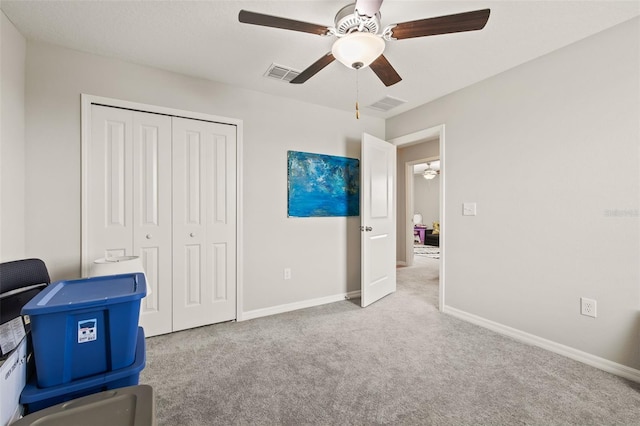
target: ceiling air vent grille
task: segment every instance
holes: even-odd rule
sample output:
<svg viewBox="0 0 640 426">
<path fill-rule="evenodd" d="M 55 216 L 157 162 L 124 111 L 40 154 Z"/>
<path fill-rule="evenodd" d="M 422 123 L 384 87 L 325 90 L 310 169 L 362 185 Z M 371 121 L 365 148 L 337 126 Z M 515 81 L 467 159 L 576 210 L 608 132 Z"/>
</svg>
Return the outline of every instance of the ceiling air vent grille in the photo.
<svg viewBox="0 0 640 426">
<path fill-rule="evenodd" d="M 368 106 L 369 108 L 374 109 L 380 111 L 386 112 L 390 110 L 407 102 L 403 100 L 389 96 L 387 96 Z"/>
<path fill-rule="evenodd" d="M 263 76 L 286 82 L 290 82 L 292 80 L 300 74 L 300 72 L 284 66 L 275 64 L 271 64 Z"/>
</svg>

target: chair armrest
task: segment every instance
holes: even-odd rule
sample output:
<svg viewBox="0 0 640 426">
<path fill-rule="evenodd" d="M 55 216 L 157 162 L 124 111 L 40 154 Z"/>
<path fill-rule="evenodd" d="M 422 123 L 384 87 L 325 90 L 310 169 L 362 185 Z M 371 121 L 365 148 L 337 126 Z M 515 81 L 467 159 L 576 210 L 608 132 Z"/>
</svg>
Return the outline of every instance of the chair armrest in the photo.
<svg viewBox="0 0 640 426">
<path fill-rule="evenodd" d="M 49 284 L 45 283 L 40 283 L 42 284 L 37 284 L 24 287 L 8 291 L 0 294 L 0 300 L 11 296 L 32 290 L 46 287 Z"/>
</svg>

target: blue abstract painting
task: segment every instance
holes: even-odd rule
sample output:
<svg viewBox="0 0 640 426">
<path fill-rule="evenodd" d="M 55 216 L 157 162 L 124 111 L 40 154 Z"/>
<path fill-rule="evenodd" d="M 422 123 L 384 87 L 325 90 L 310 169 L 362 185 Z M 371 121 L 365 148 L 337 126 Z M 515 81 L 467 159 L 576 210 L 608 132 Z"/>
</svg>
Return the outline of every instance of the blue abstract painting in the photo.
<svg viewBox="0 0 640 426">
<path fill-rule="evenodd" d="M 288 151 L 288 217 L 295 217 L 359 216 L 359 179 L 360 175 L 358 159 L 293 151 Z"/>
</svg>

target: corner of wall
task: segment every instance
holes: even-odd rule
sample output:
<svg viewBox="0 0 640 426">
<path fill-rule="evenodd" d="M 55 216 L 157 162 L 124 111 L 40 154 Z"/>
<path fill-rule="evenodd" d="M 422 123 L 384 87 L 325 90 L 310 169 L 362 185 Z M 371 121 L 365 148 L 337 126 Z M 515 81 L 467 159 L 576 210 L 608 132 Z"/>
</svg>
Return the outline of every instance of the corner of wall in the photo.
<svg viewBox="0 0 640 426">
<path fill-rule="evenodd" d="M 0 244 L 0 261 L 7 261 L 25 257 L 25 223 L 24 219 L 25 205 L 24 185 L 25 181 L 25 102 L 26 40 L 2 11 L 0 15 L 1 48 L 0 61 L 1 75 L 0 124 L 0 172 L 0 233 L 2 237 Z"/>
</svg>

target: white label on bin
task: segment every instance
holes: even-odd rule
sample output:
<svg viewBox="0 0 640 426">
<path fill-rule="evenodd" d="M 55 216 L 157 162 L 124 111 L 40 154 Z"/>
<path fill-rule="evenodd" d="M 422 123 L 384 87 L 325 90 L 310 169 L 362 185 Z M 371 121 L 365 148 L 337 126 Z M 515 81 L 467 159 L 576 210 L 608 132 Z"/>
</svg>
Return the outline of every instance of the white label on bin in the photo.
<svg viewBox="0 0 640 426">
<path fill-rule="evenodd" d="M 95 317 L 94 319 L 79 321 L 78 324 L 78 343 L 85 343 L 97 340 L 97 320 Z"/>
</svg>

